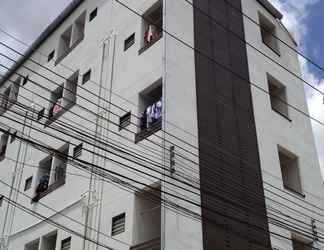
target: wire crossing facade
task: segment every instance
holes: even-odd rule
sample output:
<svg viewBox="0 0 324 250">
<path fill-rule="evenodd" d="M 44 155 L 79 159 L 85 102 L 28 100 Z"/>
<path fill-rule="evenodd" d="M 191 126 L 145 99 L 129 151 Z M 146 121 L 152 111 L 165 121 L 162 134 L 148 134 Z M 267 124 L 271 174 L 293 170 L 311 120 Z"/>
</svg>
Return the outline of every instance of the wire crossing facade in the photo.
<svg viewBox="0 0 324 250">
<path fill-rule="evenodd" d="M 0 65 L 8 71 L 1 79 L 0 94 L 0 223 L 1 227 L 0 250 L 96 250 L 103 249 L 126 250 L 297 250 L 324 249 L 324 190 L 311 125 L 298 58 L 297 45 L 293 37 L 281 22 L 282 14 L 267 0 L 192 0 L 74 0 L 24 53 L 0 41 L 0 45 L 11 52 L 0 54 L 9 63 Z"/>
</svg>

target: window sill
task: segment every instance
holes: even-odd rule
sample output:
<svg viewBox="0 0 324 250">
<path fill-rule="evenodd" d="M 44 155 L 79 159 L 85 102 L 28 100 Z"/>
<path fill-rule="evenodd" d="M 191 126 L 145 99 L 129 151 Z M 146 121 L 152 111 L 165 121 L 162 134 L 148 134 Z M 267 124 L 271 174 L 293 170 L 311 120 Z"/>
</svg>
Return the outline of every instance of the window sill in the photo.
<svg viewBox="0 0 324 250">
<path fill-rule="evenodd" d="M 42 199 L 44 197 L 50 193 L 54 191 L 65 184 L 65 179 L 60 179 L 62 180 L 59 180 L 49 186 L 48 186 L 47 190 L 46 190 L 39 195 L 38 200 Z M 31 203 L 35 203 L 39 201 L 36 200 L 36 196 L 33 198 L 32 199 Z"/>
<path fill-rule="evenodd" d="M 138 53 L 140 54 L 138 55 L 140 55 L 145 52 L 145 51 L 151 47 L 162 38 L 162 33 L 160 34 L 149 44 L 141 48 Z"/>
<path fill-rule="evenodd" d="M 304 194 L 289 187 L 284 185 L 284 189 L 302 198 L 305 198 L 305 194 Z"/>
<path fill-rule="evenodd" d="M 135 135 L 135 143 L 137 143 L 143 140 L 152 135 L 158 131 L 161 130 L 162 126 L 162 121 L 160 118 L 160 120 L 151 125 L 150 127 L 146 129 L 141 131 Z"/>
<path fill-rule="evenodd" d="M 272 109 L 273 111 L 281 116 L 290 122 L 292 122 L 292 120 L 286 115 L 282 113 L 281 112 L 274 109 Z"/>
<path fill-rule="evenodd" d="M 84 36 L 81 37 L 81 38 L 74 42 L 74 44 L 59 57 L 57 58 L 55 62 L 55 66 L 61 62 L 68 54 L 82 42 L 84 38 Z"/>
<path fill-rule="evenodd" d="M 281 57 L 281 55 L 279 51 L 273 48 L 267 44 L 263 42 L 263 44 L 273 52 L 279 57 Z"/>
</svg>

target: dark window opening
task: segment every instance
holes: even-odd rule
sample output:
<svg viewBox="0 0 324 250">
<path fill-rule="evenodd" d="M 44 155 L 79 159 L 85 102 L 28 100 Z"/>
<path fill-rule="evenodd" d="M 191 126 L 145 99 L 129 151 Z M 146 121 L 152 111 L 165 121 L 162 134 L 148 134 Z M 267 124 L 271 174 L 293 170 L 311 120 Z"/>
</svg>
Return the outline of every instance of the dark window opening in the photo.
<svg viewBox="0 0 324 250">
<path fill-rule="evenodd" d="M 89 18 L 89 22 L 91 22 L 97 15 L 97 8 L 96 8 L 90 13 Z"/>
<path fill-rule="evenodd" d="M 71 237 L 69 237 L 61 241 L 61 250 L 70 250 L 71 248 Z"/>
<path fill-rule="evenodd" d="M 135 33 L 132 34 L 132 35 L 127 38 L 124 42 L 124 51 L 125 51 L 132 46 L 135 42 Z"/>
<path fill-rule="evenodd" d="M 304 241 L 297 239 L 293 238 L 292 240 L 293 250 L 309 250 L 313 249 L 312 245 L 313 245 L 311 241 L 304 240 Z"/>
<path fill-rule="evenodd" d="M 131 121 L 131 112 L 129 112 L 127 113 L 121 117 L 119 119 L 119 130 L 123 130 L 121 129 L 128 127 L 126 126 L 130 125 Z"/>
<path fill-rule="evenodd" d="M 45 196 L 49 193 L 55 190 L 61 186 L 65 184 L 66 172 L 67 162 L 67 158 L 69 150 L 69 144 L 66 144 L 59 149 L 57 155 L 47 157 L 39 163 L 39 166 L 37 174 L 37 181 L 38 181 L 36 189 L 34 198 L 31 200 L 34 202 L 38 202 L 41 198 Z"/>
<path fill-rule="evenodd" d="M 64 113 L 74 105 L 76 101 L 76 96 L 78 80 L 78 71 L 77 71 L 61 86 L 52 92 L 51 96 L 51 100 L 49 110 L 49 119 L 46 123 L 47 126 L 51 121 L 52 121 L 56 119 Z"/>
<path fill-rule="evenodd" d="M 90 81 L 91 77 L 91 69 L 89 70 L 85 73 L 83 75 L 82 80 L 82 84 L 84 84 L 89 81 Z"/>
<path fill-rule="evenodd" d="M 287 101 L 287 96 L 286 87 L 277 80 L 268 74 L 267 75 L 268 84 L 270 100 L 272 109 L 273 110 L 289 120 L 290 120 L 289 117 Z"/>
<path fill-rule="evenodd" d="M 80 143 L 78 146 L 74 147 L 73 152 L 73 157 L 76 158 L 81 156 L 83 147 L 83 143 Z"/>
<path fill-rule="evenodd" d="M 114 236 L 119 234 L 125 232 L 125 213 L 124 213 L 117 216 L 113 217 L 112 222 L 112 228 L 111 235 Z"/>
<path fill-rule="evenodd" d="M 6 133 L 3 133 L 0 139 L 0 161 L 4 160 L 6 155 L 8 141 L 9 137 L 9 133 L 8 132 L 4 132 Z"/>
<path fill-rule="evenodd" d="M 57 58 L 55 64 L 57 64 L 75 48 L 84 38 L 84 34 L 86 18 L 86 12 L 83 12 L 75 21 L 72 25 L 67 28 L 61 36 L 59 42 L 59 44 L 57 52 Z"/>
<path fill-rule="evenodd" d="M 162 80 L 160 79 L 150 87 L 140 93 L 139 98 L 139 104 L 140 110 L 138 132 L 135 137 L 135 143 L 140 141 L 153 134 L 161 129 L 162 113 Z"/>
<path fill-rule="evenodd" d="M 278 55 L 280 55 L 279 47 L 278 42 L 276 36 L 276 26 L 269 20 L 264 16 L 261 14 L 259 14 L 259 20 L 261 32 L 262 42 L 266 45 L 274 52 Z"/>
<path fill-rule="evenodd" d="M 53 50 L 53 52 L 52 50 L 48 56 L 48 57 L 47 61 L 49 62 L 54 58 L 55 54 L 55 50 Z"/>
<path fill-rule="evenodd" d="M 159 1 L 147 11 L 144 15 L 142 26 L 143 33 L 142 48 L 139 52 L 140 54 L 143 52 L 161 38 L 163 34 L 162 30 L 163 28 L 163 13 L 162 15 L 163 10 L 162 3 L 163 2 Z"/>
<path fill-rule="evenodd" d="M 26 178 L 25 184 L 24 191 L 26 191 L 30 189 L 32 185 L 33 176 L 32 178 L 32 176 L 30 177 L 27 179 Z"/>
<path fill-rule="evenodd" d="M 284 188 L 285 188 L 298 194 L 302 194 L 302 189 L 300 177 L 299 168 L 298 157 L 281 147 L 278 147 L 278 151 L 281 170 Z"/>
</svg>

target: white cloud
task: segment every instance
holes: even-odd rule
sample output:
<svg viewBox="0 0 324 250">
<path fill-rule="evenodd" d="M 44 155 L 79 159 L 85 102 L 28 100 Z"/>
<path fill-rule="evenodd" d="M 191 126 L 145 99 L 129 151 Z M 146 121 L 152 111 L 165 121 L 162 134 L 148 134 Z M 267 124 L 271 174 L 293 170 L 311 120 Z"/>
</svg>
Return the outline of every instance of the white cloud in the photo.
<svg viewBox="0 0 324 250">
<path fill-rule="evenodd" d="M 310 49 L 306 47 L 306 41 L 309 29 L 308 23 L 308 19 L 311 14 L 310 12 L 310 8 L 321 0 L 271 0 L 274 6 L 280 10 L 284 16 L 282 21 L 287 28 L 294 36 L 299 45 L 299 49 L 302 53 L 309 54 L 313 54 L 313 48 L 318 48 L 318 45 L 312 43 L 312 48 Z M 309 110 L 311 116 L 321 121 L 324 121 L 324 115 L 323 96 L 308 86 L 305 87 Z M 315 137 L 315 141 L 322 171 L 322 176 L 324 176 L 324 127 L 320 124 L 312 120 L 312 125 Z M 322 80 L 310 70 L 310 65 L 303 57 L 299 56 L 299 58 L 303 79 L 312 85 L 315 86 L 324 92 L 324 80 Z"/>
</svg>

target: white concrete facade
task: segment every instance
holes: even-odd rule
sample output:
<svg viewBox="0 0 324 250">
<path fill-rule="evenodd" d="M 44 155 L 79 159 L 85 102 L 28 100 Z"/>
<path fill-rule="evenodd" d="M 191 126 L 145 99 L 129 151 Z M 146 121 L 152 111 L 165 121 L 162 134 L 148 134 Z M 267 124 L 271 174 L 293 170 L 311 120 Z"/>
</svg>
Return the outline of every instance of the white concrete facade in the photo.
<svg viewBox="0 0 324 250">
<path fill-rule="evenodd" d="M 17 102 L 0 117 L 0 125 L 2 129 L 16 128 L 18 137 L 31 138 L 56 151 L 69 143 L 69 155 L 73 155 L 74 147 L 83 142 L 82 154 L 78 159 L 123 176 L 116 176 L 138 188 L 136 193 L 121 188 L 119 183 L 110 184 L 112 178 L 104 180 L 68 161 L 64 184 L 43 197 L 37 202 L 31 202 L 40 179 L 38 165 L 51 154 L 19 139 L 7 144 L 6 157 L 0 163 L 0 193 L 27 208 L 71 229 L 74 233 L 44 222 L 4 202 L 0 210 L 1 235 L 10 250 L 29 250 L 28 244 L 39 240 L 38 250 L 61 250 L 63 240 L 71 237 L 71 250 L 84 249 L 111 249 L 121 250 L 159 238 L 162 250 L 203 250 L 203 235 L 201 222 L 139 195 L 151 185 L 155 191 L 160 185 L 162 190 L 161 197 L 193 211 L 198 216 L 202 213 L 198 207 L 175 197 L 179 196 L 200 205 L 199 189 L 198 136 L 194 50 L 166 34 L 142 52 L 145 21 L 138 15 L 145 15 L 160 2 L 156 0 L 121 0 L 130 10 L 113 0 L 84 0 L 40 46 L 26 62 L 16 72 L 24 76 L 29 75 L 29 82 L 20 87 Z M 269 216 L 276 209 L 302 221 L 311 236 L 311 218 L 324 223 L 324 194 L 310 120 L 289 107 L 289 121 L 271 110 L 269 95 L 251 86 L 263 179 Z M 247 51 L 251 82 L 267 89 L 267 73 L 286 86 L 287 101 L 308 113 L 303 83 L 247 45 Z M 193 6 L 181 0 L 162 0 L 164 29 L 194 48 Z M 135 133 L 139 133 L 137 117 L 143 109 L 143 97 L 149 90 L 161 86 L 163 107 L 162 130 L 144 140 L 134 144 Z M 27 106 L 39 112 L 43 107 L 47 116 L 50 106 L 51 94 L 75 72 L 79 73 L 76 103 L 52 123 L 45 127 L 46 116 L 37 122 L 37 114 L 30 111 L 25 115 Z M 283 45 L 279 45 L 280 57 L 262 43 L 260 28 L 244 17 L 244 27 L 247 41 L 296 74 L 301 75 L 297 55 Z M 278 145 L 297 156 L 304 198 L 284 188 L 278 153 Z M 243 13 L 258 21 L 260 12 L 275 25 L 279 37 L 291 46 L 296 47 L 284 27 L 262 6 L 255 0 L 242 0 Z M 71 34 L 80 39 L 80 32 L 74 22 L 85 13 L 84 39 L 56 64 L 58 50 L 63 49 L 59 43 L 61 35 L 72 26 Z M 117 235 L 112 235 L 113 218 L 125 213 L 125 231 Z M 271 236 L 272 246 L 281 249 L 293 249 L 290 240 Z M 170 175 L 170 158 L 169 147 L 176 144 L 176 172 Z M 124 129 L 119 129 L 119 120 L 128 110 L 132 113 L 131 124 Z M 270 231 L 290 237 L 297 233 L 274 226 L 270 223 Z M 135 32 L 135 43 L 124 51 L 125 40 Z M 91 68 L 91 80 L 83 84 L 81 76 Z M 31 188 L 25 191 L 25 181 L 33 175 Z M 53 249 L 47 238 L 56 234 L 56 242 Z M 97 7 L 97 16 L 89 22 L 89 15 Z M 189 187 L 180 183 L 175 178 L 192 183 L 194 187 Z M 84 236 L 99 242 L 102 246 L 83 240 Z M 8 81 L 1 88 L 2 95 L 12 82 Z M 55 184 L 55 171 L 50 174 L 50 184 Z M 47 57 L 55 49 L 54 59 L 48 62 Z M 314 242 L 314 246 L 324 250 L 324 245 Z M 12 75 L 11 80 L 15 81 L 18 75 Z M 294 209 L 294 212 L 278 202 Z M 318 223 L 318 229 L 324 226 Z M 112 173 L 101 170 L 108 175 Z M 69 91 L 64 89 L 63 95 Z"/>
</svg>

